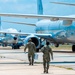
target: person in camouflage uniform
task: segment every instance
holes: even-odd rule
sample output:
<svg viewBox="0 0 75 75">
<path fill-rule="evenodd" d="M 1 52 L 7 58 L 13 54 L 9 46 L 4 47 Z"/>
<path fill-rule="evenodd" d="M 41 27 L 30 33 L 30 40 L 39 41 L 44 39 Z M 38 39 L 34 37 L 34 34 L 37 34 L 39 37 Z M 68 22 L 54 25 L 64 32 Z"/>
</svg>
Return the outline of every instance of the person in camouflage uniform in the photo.
<svg viewBox="0 0 75 75">
<path fill-rule="evenodd" d="M 28 49 L 28 55 L 29 65 L 33 65 L 34 61 L 35 51 L 36 53 L 36 47 L 34 43 L 33 43 L 31 39 L 30 38 L 24 49 L 24 52 L 26 52 L 27 47 Z"/>
<path fill-rule="evenodd" d="M 50 58 L 50 53 L 53 60 L 53 54 L 52 50 L 49 45 L 49 42 L 46 42 L 46 45 L 41 48 L 41 50 L 43 53 L 43 61 L 44 73 L 48 73 L 49 65 L 51 59 Z"/>
</svg>

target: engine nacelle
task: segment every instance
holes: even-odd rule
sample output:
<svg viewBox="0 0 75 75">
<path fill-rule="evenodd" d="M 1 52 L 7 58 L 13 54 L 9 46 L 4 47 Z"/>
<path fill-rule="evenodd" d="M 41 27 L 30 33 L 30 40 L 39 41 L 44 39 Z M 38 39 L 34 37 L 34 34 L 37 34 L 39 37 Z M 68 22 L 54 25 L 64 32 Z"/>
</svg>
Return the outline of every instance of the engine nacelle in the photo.
<svg viewBox="0 0 75 75">
<path fill-rule="evenodd" d="M 24 43 L 25 44 L 27 44 L 30 38 L 31 40 L 32 38 L 32 42 L 35 44 L 36 48 L 39 48 L 40 46 L 40 41 L 39 37 L 38 37 L 34 35 L 30 35 L 26 37 Z"/>
</svg>

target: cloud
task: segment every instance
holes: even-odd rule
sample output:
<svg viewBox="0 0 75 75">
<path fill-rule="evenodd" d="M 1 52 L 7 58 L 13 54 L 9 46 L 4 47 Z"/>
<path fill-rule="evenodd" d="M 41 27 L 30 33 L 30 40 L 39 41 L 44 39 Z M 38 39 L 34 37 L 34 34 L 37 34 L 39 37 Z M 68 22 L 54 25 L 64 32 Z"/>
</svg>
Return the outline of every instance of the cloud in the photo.
<svg viewBox="0 0 75 75">
<path fill-rule="evenodd" d="M 14 33 L 19 32 L 17 30 L 13 28 L 11 28 L 2 30 L 3 31 Z"/>
</svg>

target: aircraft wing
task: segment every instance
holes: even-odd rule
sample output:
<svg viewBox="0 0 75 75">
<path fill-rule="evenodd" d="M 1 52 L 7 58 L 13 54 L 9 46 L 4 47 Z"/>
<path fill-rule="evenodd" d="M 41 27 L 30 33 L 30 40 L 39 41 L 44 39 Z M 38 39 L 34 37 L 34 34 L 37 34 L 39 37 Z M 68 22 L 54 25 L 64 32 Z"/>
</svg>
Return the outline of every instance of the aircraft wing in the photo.
<svg viewBox="0 0 75 75">
<path fill-rule="evenodd" d="M 43 34 L 33 33 L 29 33 L 17 32 L 15 33 L 14 31 L 13 33 L 9 32 L 0 31 L 0 33 L 4 34 L 7 33 L 5 34 L 10 34 L 19 35 L 17 36 L 22 35 L 23 35 L 27 36 L 32 35 L 45 39 L 49 40 L 53 42 L 56 42 L 53 37 L 52 34 Z"/>
<path fill-rule="evenodd" d="M 16 32 L 8 32 L 0 31 L 0 35 L 1 33 L 4 34 L 9 34 L 20 35 L 26 35 L 26 36 L 31 34 L 33 33 L 28 33 L 18 32 L 14 33 Z"/>
<path fill-rule="evenodd" d="M 60 16 L 48 15 L 43 15 L 31 14 L 16 14 L 4 13 L 0 13 L 0 16 L 6 17 L 10 17 L 23 18 L 29 18 L 42 19 L 49 19 L 53 21 L 60 20 L 74 20 L 75 22 L 75 17 L 69 16 Z"/>
<path fill-rule="evenodd" d="M 20 35 L 24 35 L 28 36 L 29 35 L 33 35 L 43 38 L 47 36 L 48 37 L 53 35 L 49 34 L 42 34 L 34 33 L 30 33 L 18 32 L 14 33 L 16 32 L 8 32 L 0 31 L 0 33 L 5 34 L 3 33 L 10 34 Z"/>
</svg>

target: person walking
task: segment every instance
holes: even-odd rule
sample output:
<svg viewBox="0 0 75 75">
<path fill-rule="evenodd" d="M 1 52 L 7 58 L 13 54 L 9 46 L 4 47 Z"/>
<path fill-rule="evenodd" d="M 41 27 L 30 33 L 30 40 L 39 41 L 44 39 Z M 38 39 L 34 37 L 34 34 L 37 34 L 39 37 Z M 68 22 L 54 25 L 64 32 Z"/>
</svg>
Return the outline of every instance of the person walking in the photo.
<svg viewBox="0 0 75 75">
<path fill-rule="evenodd" d="M 34 61 L 35 51 L 36 53 L 36 47 L 34 43 L 33 43 L 31 39 L 30 38 L 24 49 L 24 52 L 26 52 L 27 47 L 28 49 L 28 55 L 29 65 L 33 65 Z"/>
<path fill-rule="evenodd" d="M 43 61 L 44 73 L 48 73 L 49 65 L 51 59 L 52 58 L 53 61 L 53 54 L 52 50 L 49 45 L 49 42 L 46 42 L 46 45 L 41 48 L 41 50 L 43 53 Z M 49 57 L 51 56 L 51 58 Z M 50 55 L 50 54 L 51 54 L 51 55 Z"/>
</svg>

